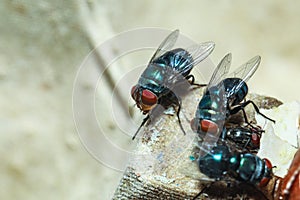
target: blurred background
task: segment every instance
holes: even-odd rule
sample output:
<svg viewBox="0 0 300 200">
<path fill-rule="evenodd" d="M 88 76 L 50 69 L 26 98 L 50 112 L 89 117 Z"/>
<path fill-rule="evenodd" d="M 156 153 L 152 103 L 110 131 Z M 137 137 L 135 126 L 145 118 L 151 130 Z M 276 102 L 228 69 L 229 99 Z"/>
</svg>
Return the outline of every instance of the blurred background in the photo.
<svg viewBox="0 0 300 200">
<path fill-rule="evenodd" d="M 283 2 L 278 0 L 256 1 L 199 1 L 193 0 L 181 1 L 177 0 L 169 1 L 147 0 L 143 1 L 123 0 L 74 0 L 62 1 L 2 0 L 0 4 L 0 33 L 1 37 L 0 48 L 0 105 L 1 111 L 0 130 L 0 155 L 1 159 L 0 172 L 0 199 L 110 199 L 123 173 L 103 165 L 89 154 L 81 143 L 76 130 L 72 110 L 72 94 L 74 81 L 79 67 L 91 50 L 121 32 L 144 27 L 156 27 L 169 30 L 179 29 L 181 33 L 197 42 L 212 41 L 216 42 L 216 47 L 210 58 L 216 64 L 228 51 L 233 53 L 233 67 L 238 66 L 257 54 L 262 56 L 262 61 L 258 70 L 249 82 L 251 92 L 272 96 L 286 102 L 300 99 L 299 89 L 300 81 L 300 21 L 299 12 L 300 2 L 294 1 Z M 113 122 L 108 125 L 111 135 L 118 134 Z M 149 51 L 147 56 L 141 58 L 147 62 L 154 51 Z M 131 142 L 130 136 L 122 141 L 125 145 Z M 131 60 L 122 62 L 130 68 Z M 108 86 L 106 92 L 111 93 Z M 122 69 L 118 72 L 122 75 Z"/>
</svg>

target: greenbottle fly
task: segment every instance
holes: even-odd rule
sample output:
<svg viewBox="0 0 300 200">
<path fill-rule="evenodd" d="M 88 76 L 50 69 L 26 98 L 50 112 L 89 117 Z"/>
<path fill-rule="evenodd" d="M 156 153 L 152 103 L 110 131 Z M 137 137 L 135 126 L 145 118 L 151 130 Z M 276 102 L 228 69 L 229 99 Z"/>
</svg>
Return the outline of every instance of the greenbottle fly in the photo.
<svg viewBox="0 0 300 200">
<path fill-rule="evenodd" d="M 179 31 L 175 30 L 164 39 L 150 60 L 148 65 L 140 77 L 137 84 L 131 88 L 131 95 L 136 103 L 137 107 L 141 110 L 144 115 L 147 115 L 142 122 L 132 139 L 134 139 L 139 131 L 149 119 L 151 112 L 157 105 L 161 105 L 166 109 L 170 107 L 178 108 L 176 113 L 181 130 L 185 133 L 180 120 L 179 115 L 181 107 L 181 97 L 175 93 L 177 87 L 184 82 L 189 81 L 190 84 L 194 84 L 194 76 L 190 73 L 194 66 L 208 57 L 213 50 L 215 45 L 213 42 L 208 42 L 194 45 L 185 49 L 179 48 L 172 49 L 176 42 L 179 35 Z"/>
<path fill-rule="evenodd" d="M 252 104 L 256 112 L 265 118 L 275 123 L 275 121 L 269 118 L 260 112 L 258 106 L 253 101 L 249 100 L 246 101 L 245 98 L 248 92 L 248 87 L 246 83 L 252 76 L 259 66 L 261 58 L 260 56 L 256 56 L 238 68 L 232 73 L 228 75 L 231 62 L 231 54 L 227 54 L 220 62 L 215 70 L 204 94 L 198 105 L 194 119 L 191 120 L 191 128 L 203 138 L 209 133 L 215 135 L 220 136 L 226 121 L 230 116 L 242 111 L 244 116 L 244 121 L 251 126 L 253 125 L 248 121 L 246 113 L 244 109 L 247 105 Z M 217 136 L 212 138 L 218 138 Z"/>
<path fill-rule="evenodd" d="M 227 181 L 227 183 L 232 182 L 230 181 L 236 182 L 234 181 L 255 185 L 261 187 L 266 186 L 273 175 L 273 167 L 270 161 L 266 158 L 262 159 L 254 154 L 250 153 L 244 153 L 233 151 L 229 148 L 227 144 L 219 143 L 209 151 L 208 151 L 206 155 L 197 159 L 199 170 L 204 174 L 210 178 L 212 182 L 211 184 L 215 183 L 215 181 Z M 197 199 L 200 195 L 204 193 L 206 189 L 211 186 L 207 186 L 198 193 L 193 199 Z"/>
</svg>

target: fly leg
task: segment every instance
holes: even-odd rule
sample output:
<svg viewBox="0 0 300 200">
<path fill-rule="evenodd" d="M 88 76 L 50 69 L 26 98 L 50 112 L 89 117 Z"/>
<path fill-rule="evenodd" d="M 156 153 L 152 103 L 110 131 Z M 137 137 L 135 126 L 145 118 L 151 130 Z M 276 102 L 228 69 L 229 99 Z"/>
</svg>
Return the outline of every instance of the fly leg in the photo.
<svg viewBox="0 0 300 200">
<path fill-rule="evenodd" d="M 257 135 L 261 136 L 263 132 L 264 133 L 265 132 L 262 128 L 262 127 L 256 124 L 255 127 L 251 126 L 249 127 L 252 128 L 251 131 L 256 133 Z M 253 124 L 252 120 L 250 123 Z"/>
<path fill-rule="evenodd" d="M 253 126 L 251 122 L 250 123 L 247 117 L 247 115 L 244 109 L 245 108 L 241 108 L 241 110 L 242 110 L 245 122 L 247 125 L 254 129 L 255 129 L 257 128 Z"/>
<path fill-rule="evenodd" d="M 182 102 L 180 98 L 177 98 L 178 102 L 178 106 L 177 113 L 176 112 L 178 120 L 179 124 L 179 125 L 181 129 L 185 136 L 186 134 L 186 133 L 182 125 L 179 114 L 180 114 L 181 106 L 182 106 Z"/>
<path fill-rule="evenodd" d="M 259 109 L 255 103 L 253 101 L 249 100 L 245 102 L 240 105 L 235 107 L 235 108 L 229 110 L 230 112 L 230 114 L 234 114 L 241 110 L 242 110 L 245 118 L 246 123 L 250 124 L 246 116 L 245 110 L 244 109 L 247 105 L 252 104 L 256 112 L 262 116 L 266 119 L 267 119 L 273 122 L 274 124 L 275 122 L 276 121 L 268 117 L 259 111 Z"/>
<path fill-rule="evenodd" d="M 249 121 L 246 113 L 244 108 L 246 107 L 242 105 L 245 105 L 243 104 L 238 106 L 237 106 L 232 109 L 229 108 L 229 111 L 230 115 L 234 115 L 235 114 L 241 110 L 243 114 L 245 123 L 252 128 L 255 129 L 255 128 Z"/>
<path fill-rule="evenodd" d="M 186 77 L 186 78 L 189 82 L 191 85 L 196 86 L 196 88 L 199 87 L 203 87 L 208 85 L 206 84 L 201 84 L 195 83 L 195 77 L 191 74 L 187 76 Z M 190 79 L 192 80 L 189 80 Z"/>
<path fill-rule="evenodd" d="M 145 124 L 149 119 L 150 117 L 149 113 L 143 120 L 137 131 L 135 133 L 133 137 L 132 136 L 132 140 L 134 140 L 140 130 Z"/>
<path fill-rule="evenodd" d="M 179 94 L 177 96 L 173 91 L 169 91 L 166 95 L 161 98 L 161 103 L 165 103 L 164 104 L 160 104 L 166 109 L 172 106 L 175 112 L 178 119 L 178 121 L 180 128 L 184 134 L 185 136 L 186 134 L 186 133 L 182 125 L 181 120 L 179 115 L 180 115 L 181 108 L 182 106 L 182 102 L 180 97 Z"/>
<path fill-rule="evenodd" d="M 193 199 L 194 200 L 196 200 L 199 196 L 200 198 L 200 194 L 201 196 L 206 190 L 210 188 L 211 185 L 215 183 L 215 182 L 212 183 L 204 187 Z"/>
<path fill-rule="evenodd" d="M 243 147 L 244 150 L 247 150 L 247 146 L 248 146 L 251 140 L 252 139 L 248 138 L 247 141 Z"/>
</svg>

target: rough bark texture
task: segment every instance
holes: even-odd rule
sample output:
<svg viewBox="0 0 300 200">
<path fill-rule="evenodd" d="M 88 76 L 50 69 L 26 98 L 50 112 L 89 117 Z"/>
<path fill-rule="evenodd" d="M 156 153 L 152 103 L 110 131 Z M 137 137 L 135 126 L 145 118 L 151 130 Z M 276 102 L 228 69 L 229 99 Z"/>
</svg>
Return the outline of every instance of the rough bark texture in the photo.
<svg viewBox="0 0 300 200">
<path fill-rule="evenodd" d="M 243 199 L 242 197 L 254 199 L 263 199 L 270 198 L 274 180 L 270 181 L 269 185 L 264 188 L 257 188 L 251 185 L 232 182 L 230 188 L 225 181 L 216 182 L 212 184 L 206 177 L 200 173 L 197 166 L 197 162 L 192 160 L 190 156 L 193 154 L 193 149 L 197 143 L 195 141 L 195 135 L 190 128 L 190 121 L 193 117 L 203 90 L 204 89 L 195 89 L 183 99 L 182 112 L 180 116 L 187 135 L 183 135 L 179 127 L 176 115 L 161 114 L 153 119 L 146 126 L 143 133 L 141 133 L 135 154 L 132 158 L 119 186 L 116 191 L 113 199 L 193 199 L 202 190 L 206 187 L 205 192 L 198 199 L 208 198 L 212 199 Z M 279 106 L 281 102 L 273 98 L 251 94 L 248 97 L 256 103 L 261 108 L 271 108 L 275 106 Z M 247 111 L 249 119 L 253 121 L 254 112 L 250 105 Z"/>
</svg>

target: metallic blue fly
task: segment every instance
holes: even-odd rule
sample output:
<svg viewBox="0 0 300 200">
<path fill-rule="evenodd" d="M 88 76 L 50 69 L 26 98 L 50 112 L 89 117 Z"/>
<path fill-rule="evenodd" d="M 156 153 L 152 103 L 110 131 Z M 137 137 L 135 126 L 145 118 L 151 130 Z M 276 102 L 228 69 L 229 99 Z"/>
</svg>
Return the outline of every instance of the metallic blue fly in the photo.
<svg viewBox="0 0 300 200">
<path fill-rule="evenodd" d="M 137 85 L 133 86 L 131 92 L 131 97 L 135 100 L 137 107 L 141 110 L 143 114 L 147 114 L 140 126 L 134 135 L 132 139 L 134 139 L 139 131 L 149 119 L 149 114 L 158 103 L 166 109 L 170 107 L 178 107 L 177 112 L 177 116 L 180 127 L 184 134 L 186 134 L 181 124 L 179 116 L 181 105 L 181 97 L 176 93 L 176 88 L 185 82 L 189 81 L 190 84 L 194 85 L 194 76 L 190 74 L 193 67 L 210 55 L 215 46 L 213 42 L 207 42 L 192 46 L 185 49 L 181 48 L 172 49 L 176 42 L 179 35 L 179 31 L 175 30 L 162 42 L 152 57 L 147 67 L 141 75 L 138 81 Z"/>
<path fill-rule="evenodd" d="M 241 182 L 245 182 L 257 185 L 265 185 L 271 177 L 272 173 L 272 166 L 271 162 L 267 159 L 262 159 L 255 155 L 250 153 L 244 153 L 234 152 L 230 151 L 228 145 L 217 145 L 211 149 L 209 153 L 204 156 L 198 159 L 198 165 L 201 172 L 211 178 L 216 180 L 220 180 L 226 176 L 230 176 Z"/>
<path fill-rule="evenodd" d="M 228 144 L 223 143 L 218 143 L 218 145 L 214 146 L 206 155 L 197 159 L 198 165 L 200 171 L 211 179 L 212 183 L 208 186 L 203 188 L 193 199 L 197 199 L 200 195 L 204 193 L 206 189 L 212 185 L 215 181 L 219 181 L 223 180 L 228 181 L 232 181 L 231 180 L 254 185 L 261 187 L 266 186 L 273 175 L 273 167 L 270 161 L 266 158 L 262 159 L 254 154 L 248 153 L 244 153 L 233 151 L 228 146 Z"/>
<path fill-rule="evenodd" d="M 226 75 L 228 74 L 231 62 L 231 54 L 227 54 L 221 61 L 215 70 L 204 94 L 198 105 L 194 118 L 191 122 L 191 128 L 203 138 L 208 135 L 206 133 L 212 134 L 218 137 L 212 137 L 218 140 L 219 135 L 221 135 L 224 125 L 229 117 L 241 111 L 243 112 L 245 122 L 250 126 L 252 126 L 248 120 L 244 109 L 247 105 L 252 104 L 256 112 L 271 121 L 276 122 L 260 112 L 258 108 L 252 100 L 245 101 L 245 98 L 248 92 L 248 87 L 246 83 L 252 76 L 259 66 L 261 59 L 259 55 L 254 57 L 237 69 L 232 74 Z"/>
</svg>

